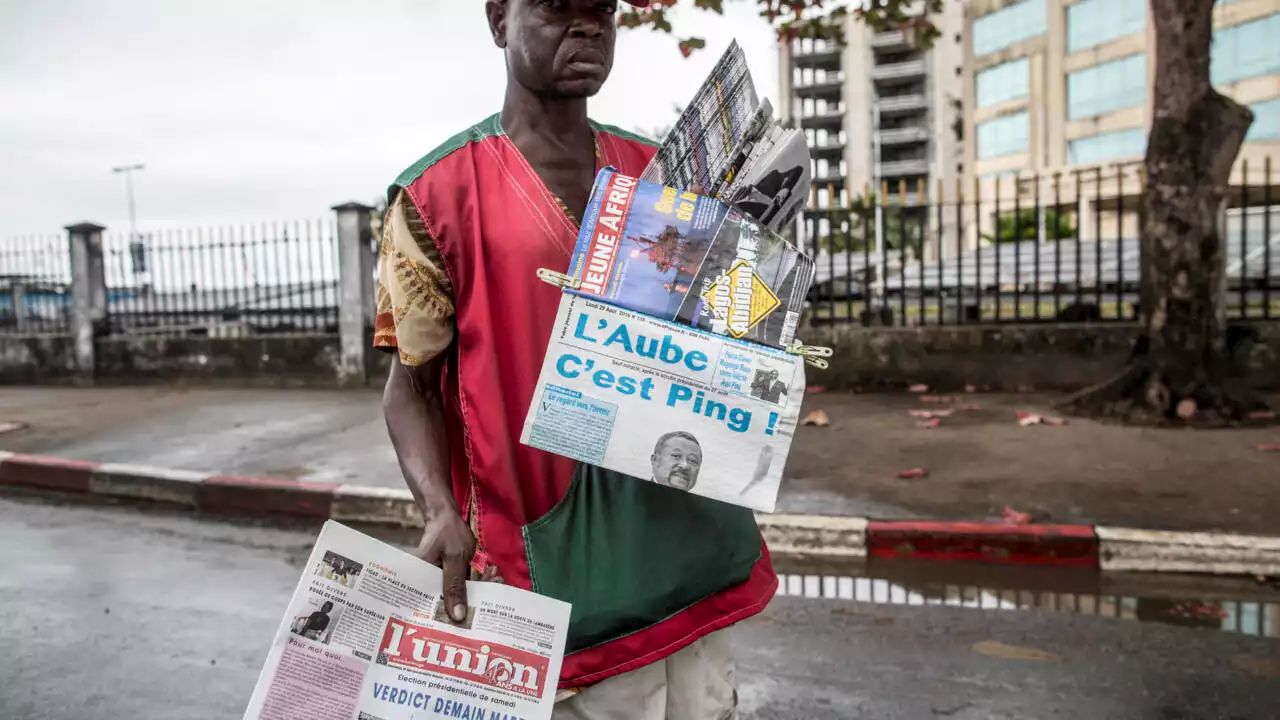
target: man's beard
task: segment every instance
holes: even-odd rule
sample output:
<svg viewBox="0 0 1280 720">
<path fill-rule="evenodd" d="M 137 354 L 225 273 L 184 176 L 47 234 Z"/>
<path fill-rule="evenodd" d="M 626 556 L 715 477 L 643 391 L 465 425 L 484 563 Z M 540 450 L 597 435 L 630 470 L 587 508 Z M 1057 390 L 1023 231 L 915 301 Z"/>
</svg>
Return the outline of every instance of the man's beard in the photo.
<svg viewBox="0 0 1280 720">
<path fill-rule="evenodd" d="M 668 476 L 667 481 L 668 485 L 679 489 L 688 490 L 693 486 L 694 482 L 692 475 L 689 471 L 676 469 L 672 471 Z"/>
</svg>

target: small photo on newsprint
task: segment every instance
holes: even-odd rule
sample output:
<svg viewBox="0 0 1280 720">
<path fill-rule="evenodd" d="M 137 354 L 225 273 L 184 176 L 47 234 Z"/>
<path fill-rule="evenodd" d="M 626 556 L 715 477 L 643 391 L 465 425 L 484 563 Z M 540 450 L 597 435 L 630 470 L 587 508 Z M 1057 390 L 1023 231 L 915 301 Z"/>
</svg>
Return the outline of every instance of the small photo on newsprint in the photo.
<svg viewBox="0 0 1280 720">
<path fill-rule="evenodd" d="M 324 553 L 323 557 L 314 570 L 314 575 L 326 578 L 347 587 L 353 587 L 363 568 L 362 564 L 333 552 L 329 551 Z"/>
</svg>

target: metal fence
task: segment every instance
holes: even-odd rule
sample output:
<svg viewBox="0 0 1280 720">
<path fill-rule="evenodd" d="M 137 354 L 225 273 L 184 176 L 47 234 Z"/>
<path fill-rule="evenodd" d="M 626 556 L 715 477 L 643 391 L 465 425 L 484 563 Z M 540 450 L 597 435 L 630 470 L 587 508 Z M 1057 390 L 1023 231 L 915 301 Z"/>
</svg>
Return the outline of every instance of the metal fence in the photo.
<svg viewBox="0 0 1280 720">
<path fill-rule="evenodd" d="M 1138 316 L 1143 257 L 1139 236 L 1142 223 L 1140 166 L 1131 165 L 1030 177 L 1013 175 L 946 187 L 904 182 L 864 188 L 856 195 L 834 185 L 815 188 L 798 242 L 816 261 L 816 279 L 809 300 L 814 324 L 854 323 L 914 326 L 975 323 L 1134 320 Z M 1264 173 L 1242 166 L 1241 183 L 1231 189 L 1223 222 L 1227 266 L 1228 314 L 1234 318 L 1280 319 L 1280 193 L 1273 187 L 1269 161 Z"/>
<path fill-rule="evenodd" d="M 68 241 L 64 235 L 50 234 L 15 237 L 0 241 L 0 334 L 59 335 L 69 333 L 70 283 L 70 266 Z"/>
<path fill-rule="evenodd" d="M 338 316 L 338 250 L 334 223 L 328 219 L 154 232 L 132 237 L 128 233 L 105 234 L 102 239 L 107 312 L 98 334 L 113 337 L 151 335 L 239 337 L 261 335 L 337 335 Z M 0 296 L 5 315 L 0 316 L 0 332 L 68 332 L 71 302 L 69 248 L 66 235 L 0 242 L 0 280 L 8 292 Z"/>
</svg>

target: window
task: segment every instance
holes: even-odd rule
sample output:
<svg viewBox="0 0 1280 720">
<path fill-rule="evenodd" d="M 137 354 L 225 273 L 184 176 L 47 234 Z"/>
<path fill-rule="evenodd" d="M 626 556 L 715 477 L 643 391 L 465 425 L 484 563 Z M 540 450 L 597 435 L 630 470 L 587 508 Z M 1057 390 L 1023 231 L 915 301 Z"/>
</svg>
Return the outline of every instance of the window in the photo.
<svg viewBox="0 0 1280 720">
<path fill-rule="evenodd" d="M 973 51 L 975 56 L 985 55 L 1023 40 L 1046 32 L 1046 21 L 1045 0 L 1023 0 L 977 19 L 973 25 Z"/>
<path fill-rule="evenodd" d="M 1029 73 L 1029 61 L 1025 58 L 1004 63 L 980 72 L 976 75 L 976 107 L 983 107 L 1026 96 L 1028 91 Z"/>
<path fill-rule="evenodd" d="M 1067 8 L 1067 51 L 1071 53 L 1106 43 L 1129 34 L 1140 32 L 1145 28 L 1147 0 L 1084 0 Z"/>
<path fill-rule="evenodd" d="M 1280 97 L 1251 105 L 1250 108 L 1256 116 L 1246 137 L 1248 141 L 1267 140 L 1280 140 Z"/>
<path fill-rule="evenodd" d="M 1122 108 L 1146 104 L 1146 55 L 1136 54 L 1113 61 L 1068 74 L 1067 83 L 1068 119 L 1074 119 L 1094 116 Z"/>
<path fill-rule="evenodd" d="M 1275 40 L 1280 37 L 1280 12 L 1254 21 L 1226 28 L 1215 32 L 1211 58 L 1211 79 L 1214 84 L 1231 83 L 1252 77 L 1280 72 L 1280 43 Z"/>
<path fill-rule="evenodd" d="M 986 159 L 1028 151 L 1029 137 L 1028 113 L 1024 112 L 999 117 L 985 122 L 977 126 L 977 151 L 979 159 Z"/>
<path fill-rule="evenodd" d="M 1144 129 L 1132 129 L 1089 136 L 1068 142 L 1068 163 L 1072 165 L 1095 165 L 1116 159 L 1138 157 L 1145 153 L 1146 133 Z"/>
</svg>

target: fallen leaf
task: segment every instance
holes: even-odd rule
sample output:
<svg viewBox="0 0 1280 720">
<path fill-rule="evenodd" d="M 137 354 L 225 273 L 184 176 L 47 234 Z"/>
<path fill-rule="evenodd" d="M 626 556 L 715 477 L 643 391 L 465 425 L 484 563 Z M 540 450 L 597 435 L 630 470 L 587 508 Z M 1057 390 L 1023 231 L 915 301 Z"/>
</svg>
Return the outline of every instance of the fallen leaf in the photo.
<svg viewBox="0 0 1280 720">
<path fill-rule="evenodd" d="M 954 409 L 930 410 L 915 409 L 907 412 L 913 417 L 929 419 L 936 418 L 949 417 L 954 413 Z"/>
<path fill-rule="evenodd" d="M 940 418 L 935 417 L 931 419 L 917 424 L 918 426 L 925 429 L 930 429 L 937 428 L 941 422 Z"/>
<path fill-rule="evenodd" d="M 1232 663 L 1238 668 L 1259 677 L 1273 677 L 1280 678 L 1280 661 L 1266 659 L 1248 655 L 1238 655 L 1232 658 Z"/>
<path fill-rule="evenodd" d="M 908 388 L 909 392 L 916 393 L 924 393 L 929 391 L 929 386 L 925 384 L 916 384 L 912 385 Z"/>
<path fill-rule="evenodd" d="M 811 385 L 806 387 L 806 392 L 810 394 L 818 394 L 826 392 L 827 388 L 825 386 L 817 385 Z"/>
<path fill-rule="evenodd" d="M 1041 416 L 1033 414 L 1026 414 L 1019 418 L 1019 422 L 1020 426 L 1025 427 L 1041 424 L 1043 419 Z"/>
<path fill-rule="evenodd" d="M 1276 418 L 1276 413 L 1271 410 L 1255 410 L 1247 414 L 1247 418 L 1251 420 L 1267 420 Z"/>
<path fill-rule="evenodd" d="M 1002 517 L 1006 523 L 1014 525 L 1025 525 L 1030 524 L 1032 517 L 1029 513 L 1024 513 L 1007 506 L 1002 513 Z"/>
<path fill-rule="evenodd" d="M 1060 656 L 1033 648 L 1010 645 L 994 641 L 982 641 L 972 645 L 971 650 L 976 653 L 1003 659 L 1026 661 L 1048 661 L 1055 662 L 1062 661 Z"/>
<path fill-rule="evenodd" d="M 1280 443 L 1269 443 L 1267 444 L 1261 444 L 1257 446 L 1257 449 L 1262 452 L 1280 452 Z"/>
<path fill-rule="evenodd" d="M 1198 407 L 1196 401 L 1190 398 L 1186 398 L 1179 402 L 1176 407 L 1176 412 L 1179 418 L 1185 421 L 1191 420 L 1196 414 Z"/>
<path fill-rule="evenodd" d="M 928 470 L 923 468 L 914 468 L 901 471 L 896 475 L 899 479 L 918 479 L 928 477 Z"/>
<path fill-rule="evenodd" d="M 801 421 L 801 425 L 810 425 L 820 427 L 825 427 L 830 425 L 830 418 L 824 410 L 819 409 L 809 412 Z"/>
</svg>

